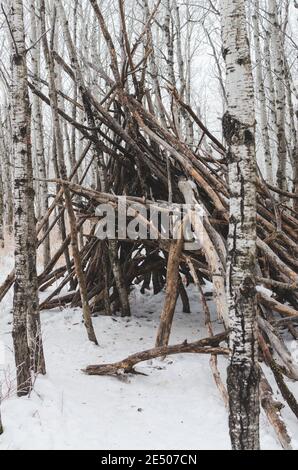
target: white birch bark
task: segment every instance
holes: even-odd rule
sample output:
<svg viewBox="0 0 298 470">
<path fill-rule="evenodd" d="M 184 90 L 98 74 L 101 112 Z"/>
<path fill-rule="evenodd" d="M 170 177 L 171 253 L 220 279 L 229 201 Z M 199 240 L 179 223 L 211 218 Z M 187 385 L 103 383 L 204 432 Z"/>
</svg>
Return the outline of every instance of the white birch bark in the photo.
<svg viewBox="0 0 298 470">
<path fill-rule="evenodd" d="M 263 70 L 262 65 L 262 59 L 260 39 L 260 30 L 259 23 L 260 11 L 259 0 L 255 0 L 254 5 L 253 23 L 256 66 L 256 85 L 257 95 L 259 99 L 260 123 L 260 128 L 262 136 L 262 143 L 264 155 L 265 167 L 266 172 L 265 176 L 269 184 L 273 185 L 273 177 L 272 160 L 270 148 L 270 141 L 266 105 L 266 99 Z"/>
<path fill-rule="evenodd" d="M 266 82 L 267 90 L 267 94 L 269 109 L 270 117 L 269 121 L 272 133 L 271 138 L 271 153 L 273 162 L 274 164 L 276 156 L 277 140 L 276 142 L 277 134 L 277 125 L 276 106 L 276 102 L 275 98 L 276 94 L 272 68 L 272 54 L 271 45 L 272 25 L 268 22 L 264 31 L 264 59 L 266 71 L 267 79 L 267 84 Z M 272 147 L 274 148 L 274 152 L 272 151 Z"/>
<path fill-rule="evenodd" d="M 289 119 L 289 129 L 290 137 L 289 141 L 290 151 L 290 159 L 292 168 L 293 180 L 293 187 L 292 191 L 298 195 L 298 125 L 298 111 L 295 112 L 293 97 L 293 91 L 294 85 L 293 80 L 288 63 L 286 56 L 284 58 L 285 62 L 286 74 L 285 78 L 287 99 Z M 293 203 L 293 207 L 296 212 L 298 212 L 298 199 L 295 199 Z"/>
<path fill-rule="evenodd" d="M 186 83 L 186 79 L 184 59 L 183 55 L 182 40 L 181 30 L 182 28 L 181 24 L 180 11 L 179 6 L 176 0 L 173 0 L 173 7 L 175 23 L 176 29 L 175 27 L 177 57 L 178 67 L 178 73 L 180 84 L 180 88 L 179 92 L 181 100 L 185 101 Z M 185 128 L 186 140 L 187 144 L 191 146 L 194 145 L 194 131 L 192 122 L 184 108 L 180 107 L 180 112 L 183 117 L 185 124 Z"/>
<path fill-rule="evenodd" d="M 275 79 L 276 93 L 276 109 L 277 131 L 278 155 L 278 167 L 276 177 L 279 188 L 286 191 L 287 189 L 286 169 L 287 153 L 287 147 L 285 131 L 286 103 L 285 84 L 284 86 L 285 78 L 285 73 L 284 54 L 281 27 L 279 23 L 276 0 L 269 0 L 269 19 L 272 25 L 272 34 L 271 38 L 272 44 L 273 71 Z"/>
<path fill-rule="evenodd" d="M 227 155 L 229 166 L 230 210 L 228 243 L 227 292 L 229 307 L 231 360 L 228 370 L 229 413 L 230 435 L 233 449 L 259 449 L 259 374 L 257 337 L 255 277 L 256 239 L 256 178 L 254 93 L 251 60 L 246 25 L 245 0 L 223 0 L 222 5 L 221 17 L 222 23 L 223 53 L 226 64 L 226 77 L 227 110 L 223 118 L 223 130 L 228 149 Z"/>
<path fill-rule="evenodd" d="M 150 71 L 152 77 L 154 88 L 155 98 L 156 102 L 156 106 L 158 110 L 162 124 L 167 127 L 165 111 L 162 101 L 161 87 L 160 87 L 158 75 L 159 75 L 158 71 L 158 67 L 156 58 L 155 49 L 151 27 L 152 26 L 148 25 L 148 32 L 147 30 L 149 46 L 151 47 L 151 52 L 149 61 Z M 145 18 L 147 22 L 150 17 L 150 12 L 148 4 L 148 0 L 142 0 L 142 5 L 144 9 L 145 13 Z"/>
<path fill-rule="evenodd" d="M 13 307 L 13 337 L 17 375 L 17 387 L 18 395 L 27 395 L 31 388 L 30 357 L 28 345 L 27 330 L 29 274 L 29 255 L 28 251 L 29 221 L 29 203 L 28 192 L 29 188 L 28 161 L 30 157 L 30 122 L 29 101 L 27 83 L 26 57 L 22 0 L 15 0 L 11 6 L 10 19 L 11 31 L 14 39 L 11 43 L 12 78 L 11 95 L 14 153 L 14 207 L 15 227 L 14 231 L 15 243 L 15 277 Z"/>
<path fill-rule="evenodd" d="M 40 210 L 42 217 L 48 211 L 48 186 L 46 180 L 47 175 L 46 171 L 44 141 L 44 134 L 41 103 L 37 95 L 33 94 L 32 99 L 32 131 L 35 137 L 35 159 L 37 166 L 38 176 L 42 181 L 39 182 Z M 31 0 L 30 5 L 31 46 L 35 46 L 31 50 L 31 56 L 32 72 L 34 76 L 33 81 L 34 86 L 39 89 L 39 84 L 38 79 L 40 75 L 40 41 L 38 40 L 40 37 L 40 29 L 36 21 L 37 8 L 39 1 Z M 43 264 L 45 268 L 50 260 L 50 239 L 48 235 L 43 243 Z M 46 223 L 43 228 L 43 232 L 46 233 L 49 225 Z"/>
<path fill-rule="evenodd" d="M 168 82 L 172 87 L 176 88 L 176 82 L 174 60 L 174 41 L 173 34 L 171 8 L 171 4 L 170 0 L 166 0 L 164 8 L 165 8 L 164 17 L 163 29 L 164 35 L 164 39 L 166 46 L 166 78 Z M 182 141 L 181 122 L 180 115 L 178 107 L 176 101 L 172 99 L 172 112 L 175 129 Z"/>
<path fill-rule="evenodd" d="M 0 146 L 2 165 L 2 172 L 3 190 L 5 213 L 5 224 L 9 232 L 12 233 L 13 229 L 13 200 L 12 173 L 11 168 L 10 153 L 8 149 L 8 144 L 4 130 L 4 126 L 1 122 L 0 129 Z M 4 121 L 5 117 L 0 113 L 0 120 Z M 7 126 L 7 118 L 6 120 L 6 128 Z"/>
</svg>

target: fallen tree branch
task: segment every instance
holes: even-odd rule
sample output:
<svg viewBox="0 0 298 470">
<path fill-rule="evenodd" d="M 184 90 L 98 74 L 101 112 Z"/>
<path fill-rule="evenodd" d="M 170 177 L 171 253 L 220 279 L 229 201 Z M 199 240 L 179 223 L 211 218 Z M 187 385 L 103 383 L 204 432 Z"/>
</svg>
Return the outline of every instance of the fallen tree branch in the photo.
<svg viewBox="0 0 298 470">
<path fill-rule="evenodd" d="M 184 242 L 183 233 L 183 221 L 179 228 L 179 235 L 177 240 L 171 243 L 168 259 L 165 301 L 160 318 L 160 322 L 157 334 L 156 343 L 156 347 L 167 346 L 169 343 L 170 334 L 177 301 L 177 296 L 173 294 L 177 291 L 178 287 L 179 271 L 180 259 L 182 252 Z"/>
<path fill-rule="evenodd" d="M 259 344 L 263 353 L 265 360 L 267 364 L 270 368 L 273 374 L 282 396 L 296 417 L 298 419 L 298 404 L 296 398 L 290 390 L 285 382 L 280 368 L 273 358 L 270 351 L 268 346 L 263 336 L 259 330 L 258 340 L 259 338 Z"/>
<path fill-rule="evenodd" d="M 258 301 L 265 306 L 268 307 L 274 311 L 278 312 L 279 314 L 283 316 L 295 318 L 298 317 L 298 311 L 287 305 L 283 304 L 282 304 L 275 299 L 271 297 L 268 296 L 262 292 L 258 292 L 257 297 Z"/>
<path fill-rule="evenodd" d="M 258 314 L 258 323 L 260 328 L 266 335 L 272 347 L 276 352 L 281 360 L 287 372 L 287 376 L 293 380 L 298 381 L 298 366 L 296 365 L 294 360 L 285 343 L 283 342 L 282 338 L 277 335 L 272 325 L 264 319 Z"/>
<path fill-rule="evenodd" d="M 181 344 L 154 348 L 137 353 L 130 356 L 121 361 L 109 364 L 95 365 L 90 365 L 82 371 L 89 375 L 117 375 L 120 373 L 130 373 L 134 372 L 133 367 L 138 363 L 159 357 L 167 356 L 180 353 L 191 353 L 208 354 L 229 355 L 229 349 L 227 348 L 219 347 L 219 344 L 228 337 L 228 332 L 225 332 L 209 338 L 202 339 L 192 343 L 188 343 L 185 341 Z"/>
<path fill-rule="evenodd" d="M 281 445 L 284 450 L 292 450 L 291 439 L 289 435 L 285 424 L 282 418 L 280 411 L 283 406 L 280 402 L 276 401 L 273 395 L 273 391 L 264 374 L 261 370 L 260 393 L 261 404 L 267 416 L 268 420 L 272 426 Z"/>
</svg>

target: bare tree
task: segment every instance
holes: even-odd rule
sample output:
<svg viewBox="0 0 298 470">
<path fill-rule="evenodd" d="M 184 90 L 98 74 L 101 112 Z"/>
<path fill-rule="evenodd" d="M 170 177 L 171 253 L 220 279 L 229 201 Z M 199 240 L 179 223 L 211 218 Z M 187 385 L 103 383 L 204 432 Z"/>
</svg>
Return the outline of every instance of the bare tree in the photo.
<svg viewBox="0 0 298 470">
<path fill-rule="evenodd" d="M 227 110 L 223 118 L 223 131 L 228 147 L 230 207 L 228 245 L 227 288 L 229 306 L 231 359 L 228 371 L 229 415 L 230 433 L 233 450 L 259 449 L 259 373 L 257 339 L 255 276 L 256 244 L 256 178 L 254 93 L 251 60 L 246 25 L 245 0 L 225 0 L 222 5 L 222 28 L 223 52 L 226 64 L 226 74 Z"/>
<path fill-rule="evenodd" d="M 18 395 L 27 395 L 31 388 L 30 356 L 28 344 L 27 329 L 28 314 L 32 313 L 28 311 L 30 289 L 30 268 L 29 255 L 30 235 L 29 222 L 33 215 L 28 213 L 33 209 L 28 198 L 33 198 L 32 183 L 30 179 L 29 161 L 31 157 L 30 142 L 30 111 L 27 81 L 26 53 L 24 27 L 23 8 L 22 0 L 17 0 L 11 7 L 10 13 L 11 43 L 12 78 L 11 93 L 13 128 L 14 156 L 14 207 L 15 229 L 14 233 L 15 241 L 15 278 L 13 312 L 13 336 L 17 374 Z"/>
<path fill-rule="evenodd" d="M 12 233 L 13 227 L 13 201 L 11 161 L 10 154 L 8 147 L 8 140 L 10 139 L 6 134 L 5 130 L 11 132 L 9 127 L 10 121 L 9 116 L 5 108 L 5 112 L 1 112 L 0 115 L 1 122 L 0 129 L 0 142 L 1 158 L 2 178 L 3 188 L 4 210 L 4 221 L 9 233 Z"/>
<path fill-rule="evenodd" d="M 42 104 L 37 96 L 33 94 L 32 99 L 32 132 L 35 143 L 35 159 L 37 167 L 37 173 L 40 179 L 39 188 L 40 211 L 43 216 L 48 211 L 48 186 L 46 180 L 46 167 L 45 160 L 44 137 L 42 110 Z M 39 89 L 40 63 L 40 22 L 36 20 L 37 12 L 35 0 L 31 0 L 30 7 L 31 44 L 31 48 L 30 52 L 31 56 L 32 72 L 33 76 L 32 80 L 35 86 Z M 50 241 L 49 236 L 46 236 L 43 245 L 43 262 L 45 268 L 50 260 Z M 45 234 L 49 227 L 48 223 L 44 225 L 43 232 Z"/>
<path fill-rule="evenodd" d="M 253 22 L 256 65 L 256 89 L 259 100 L 260 114 L 260 128 L 262 136 L 262 143 L 264 155 L 266 174 L 267 181 L 272 185 L 273 183 L 273 178 L 272 159 L 270 147 L 270 140 L 267 113 L 267 103 L 265 89 L 263 68 L 262 65 L 262 55 L 260 39 L 260 29 L 259 25 L 260 17 L 260 9 L 259 0 L 255 0 L 254 5 Z"/>
<path fill-rule="evenodd" d="M 277 131 L 278 153 L 278 157 L 277 184 L 281 190 L 287 190 L 286 168 L 287 156 L 287 148 L 285 124 L 286 112 L 286 97 L 284 81 L 285 83 L 285 70 L 282 34 L 278 18 L 277 5 L 276 0 L 269 0 L 269 20 L 272 25 L 272 33 L 271 37 L 272 45 L 273 69 L 276 87 L 276 109 Z"/>
</svg>

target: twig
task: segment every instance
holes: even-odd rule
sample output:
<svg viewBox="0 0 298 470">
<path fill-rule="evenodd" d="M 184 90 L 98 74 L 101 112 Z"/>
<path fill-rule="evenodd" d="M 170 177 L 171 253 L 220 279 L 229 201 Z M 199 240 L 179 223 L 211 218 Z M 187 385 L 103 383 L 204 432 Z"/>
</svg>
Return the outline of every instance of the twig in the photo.
<svg viewBox="0 0 298 470">
<path fill-rule="evenodd" d="M 42 34 L 29 48 L 27 48 L 25 52 L 26 54 L 35 47 L 42 38 L 49 32 L 51 28 L 50 28 Z"/>
</svg>

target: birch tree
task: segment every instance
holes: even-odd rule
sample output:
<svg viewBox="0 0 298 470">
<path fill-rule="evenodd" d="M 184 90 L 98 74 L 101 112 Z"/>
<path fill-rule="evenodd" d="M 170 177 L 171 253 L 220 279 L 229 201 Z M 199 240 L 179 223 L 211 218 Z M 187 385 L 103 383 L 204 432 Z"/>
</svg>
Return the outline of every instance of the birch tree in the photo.
<svg viewBox="0 0 298 470">
<path fill-rule="evenodd" d="M 267 98 L 269 110 L 269 121 L 270 127 L 272 131 L 271 142 L 271 154 L 273 160 L 276 155 L 277 141 L 276 143 L 277 129 L 276 102 L 275 98 L 276 94 L 275 86 L 272 68 L 272 52 L 271 47 L 272 25 L 267 22 L 266 24 L 266 28 L 264 28 L 264 60 L 267 79 L 265 82 L 267 89 Z M 272 147 L 274 147 L 274 151 L 273 153 Z"/>
<path fill-rule="evenodd" d="M 246 25 L 245 0 L 224 0 L 222 4 L 221 20 L 222 27 L 223 52 L 226 65 L 226 79 L 227 109 L 223 119 L 223 131 L 228 147 L 230 206 L 228 245 L 227 280 L 227 291 L 229 306 L 231 359 L 228 369 L 229 415 L 230 434 L 233 450 L 259 449 L 259 375 L 257 337 L 255 281 L 256 235 L 256 181 L 254 93 L 251 60 Z"/>
<path fill-rule="evenodd" d="M 262 64 L 262 58 L 260 38 L 260 28 L 259 26 L 260 10 L 259 0 L 255 0 L 254 4 L 253 25 L 255 53 L 256 67 L 256 90 L 259 101 L 260 121 L 260 127 L 262 138 L 262 143 L 264 155 L 266 174 L 267 181 L 272 185 L 273 181 L 272 158 L 270 148 L 270 141 L 268 123 L 266 105 L 267 105 L 264 81 L 264 76 Z"/>
<path fill-rule="evenodd" d="M 29 232 L 30 208 L 29 197 L 32 197 L 31 186 L 32 182 L 29 181 L 30 137 L 30 112 L 27 82 L 26 54 L 22 0 L 16 0 L 11 7 L 10 14 L 11 44 L 12 50 L 11 54 L 12 68 L 11 98 L 12 110 L 14 155 L 14 215 L 15 227 L 14 231 L 15 243 L 15 276 L 13 310 L 13 338 L 15 354 L 15 360 L 17 371 L 18 396 L 28 394 L 31 388 L 30 357 L 27 333 L 28 304 L 30 292 L 29 285 L 30 280 L 29 275 Z"/>
<path fill-rule="evenodd" d="M 3 191 L 4 203 L 5 221 L 5 225 L 8 229 L 9 233 L 12 233 L 13 223 L 13 203 L 12 180 L 10 154 L 8 147 L 7 139 L 4 130 L 4 121 L 6 121 L 6 125 L 7 127 L 8 117 L 5 112 L 5 117 L 1 112 L 0 117 L 1 121 L 0 130 L 0 147 L 1 155 L 2 175 Z"/>
<path fill-rule="evenodd" d="M 287 190 L 286 168 L 287 152 L 287 146 L 285 130 L 286 118 L 286 97 L 284 81 L 285 83 L 285 72 L 284 55 L 281 29 L 278 18 L 277 5 L 276 0 L 269 0 L 269 20 L 272 26 L 272 37 L 271 35 L 272 46 L 273 70 L 275 78 L 276 94 L 276 109 L 277 131 L 278 153 L 277 183 L 280 189 Z"/>
<path fill-rule="evenodd" d="M 32 99 L 32 130 L 35 140 L 35 152 L 38 175 L 42 181 L 39 182 L 40 204 L 41 214 L 43 215 L 47 212 L 48 206 L 48 189 L 46 180 L 46 170 L 44 150 L 44 135 L 42 115 L 42 107 L 39 98 L 33 94 Z M 31 0 L 30 5 L 31 44 L 31 60 L 34 85 L 39 88 L 38 80 L 40 73 L 40 41 L 38 40 L 40 36 L 40 28 L 38 28 L 39 22 L 36 21 L 36 4 L 35 0 Z M 43 245 L 43 262 L 45 268 L 50 260 L 50 241 L 49 236 L 46 236 Z M 46 233 L 48 229 L 48 223 L 44 225 L 43 232 Z"/>
</svg>

